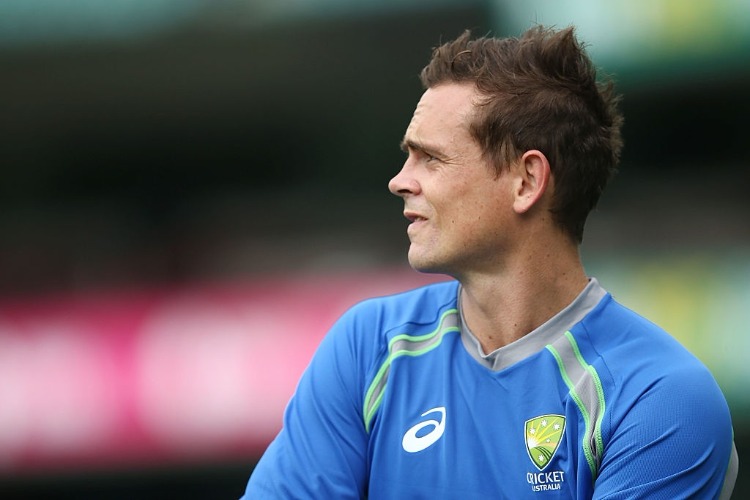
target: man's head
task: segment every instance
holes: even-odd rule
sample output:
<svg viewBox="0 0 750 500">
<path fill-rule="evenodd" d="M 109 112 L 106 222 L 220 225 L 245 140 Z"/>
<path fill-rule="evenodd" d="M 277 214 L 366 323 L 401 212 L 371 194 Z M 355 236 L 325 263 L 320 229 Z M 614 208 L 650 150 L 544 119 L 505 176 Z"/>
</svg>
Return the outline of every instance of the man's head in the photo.
<svg viewBox="0 0 750 500">
<path fill-rule="evenodd" d="M 449 83 L 470 83 L 475 85 L 480 96 L 478 112 L 469 127 L 470 134 L 477 141 L 485 159 L 495 168 L 498 175 L 528 150 L 540 150 L 549 162 L 555 192 L 550 208 L 555 222 L 577 243 L 582 240 L 585 221 L 617 167 L 622 144 L 620 129 L 623 119 L 617 108 L 619 98 L 614 92 L 612 82 L 597 82 L 595 68 L 574 35 L 573 28 L 557 31 L 535 26 L 518 38 L 480 38 L 472 40 L 468 32 L 434 50 L 430 63 L 422 70 L 421 79 L 426 89 Z"/>
</svg>

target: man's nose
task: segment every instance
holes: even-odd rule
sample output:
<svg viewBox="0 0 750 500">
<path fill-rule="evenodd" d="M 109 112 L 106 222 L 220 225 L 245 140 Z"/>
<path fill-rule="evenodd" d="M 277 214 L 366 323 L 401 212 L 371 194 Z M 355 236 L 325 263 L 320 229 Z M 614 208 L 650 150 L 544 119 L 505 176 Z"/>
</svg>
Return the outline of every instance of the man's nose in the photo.
<svg viewBox="0 0 750 500">
<path fill-rule="evenodd" d="M 411 194 L 412 195 L 420 193 L 420 185 L 414 177 L 410 167 L 409 161 L 407 160 L 399 172 L 389 182 L 388 187 L 391 193 L 398 196 L 404 197 Z"/>
</svg>

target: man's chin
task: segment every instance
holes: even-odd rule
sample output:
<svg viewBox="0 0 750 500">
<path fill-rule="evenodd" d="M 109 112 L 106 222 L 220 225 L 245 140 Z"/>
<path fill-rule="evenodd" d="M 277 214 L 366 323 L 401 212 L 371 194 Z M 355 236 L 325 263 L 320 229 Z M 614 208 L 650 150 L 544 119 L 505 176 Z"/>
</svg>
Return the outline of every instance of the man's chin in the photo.
<svg viewBox="0 0 750 500">
<path fill-rule="evenodd" d="M 418 256 L 412 256 L 410 253 L 408 261 L 411 267 L 415 270 L 422 273 L 435 274 L 445 274 L 444 266 L 440 266 L 439 263 L 422 258 Z"/>
</svg>

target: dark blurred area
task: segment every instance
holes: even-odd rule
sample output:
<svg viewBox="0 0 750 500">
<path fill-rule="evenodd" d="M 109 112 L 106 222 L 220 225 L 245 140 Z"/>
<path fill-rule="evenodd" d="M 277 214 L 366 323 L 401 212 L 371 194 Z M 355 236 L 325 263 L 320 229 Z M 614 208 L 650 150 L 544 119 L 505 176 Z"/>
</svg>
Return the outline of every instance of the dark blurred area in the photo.
<svg viewBox="0 0 750 500">
<path fill-rule="evenodd" d="M 397 145 L 421 91 L 417 76 L 432 47 L 470 27 L 477 34 L 491 31 L 489 7 L 477 4 L 317 20 L 293 20 L 245 30 L 233 25 L 206 4 L 206 13 L 170 31 L 142 39 L 0 49 L 2 103 L 0 129 L 3 181 L 0 185 L 0 294 L 14 294 L 190 280 L 311 264 L 312 256 L 295 254 L 288 240 L 353 234 L 378 259 L 400 259 L 404 241 L 398 221 L 398 201 L 387 195 L 386 184 L 403 160 Z M 750 107 L 748 65 L 728 74 L 677 76 L 671 81 L 639 82 L 620 74 L 626 143 L 621 173 L 601 204 L 627 221 L 625 241 L 599 241 L 591 234 L 592 245 L 673 243 L 671 239 L 638 231 L 643 215 L 691 220 L 709 219 L 714 244 L 749 238 L 747 187 L 750 183 L 745 135 Z M 261 239 L 279 243 L 272 250 L 258 244 Z M 638 206 L 622 206 L 637 198 Z"/>
<path fill-rule="evenodd" d="M 186 1 L 177 20 L 136 35 L 113 29 L 118 35 L 41 39 L 0 37 L 0 296 L 11 300 L 222 281 L 250 280 L 266 275 L 322 274 L 403 264 L 406 246 L 400 201 L 388 194 L 386 184 L 403 160 L 398 144 L 421 92 L 417 76 L 434 46 L 471 28 L 475 33 L 518 34 L 521 30 L 503 19 L 510 2 L 386 2 L 386 7 L 336 8 L 337 2 L 320 2 L 321 8 L 283 16 L 283 4 Z M 610 258 L 657 255 L 657 262 L 668 262 L 675 254 L 732 255 L 740 276 L 749 276 L 750 234 L 750 158 L 747 141 L 750 106 L 750 62 L 747 37 L 731 55 L 705 55 L 697 48 L 685 58 L 633 69 L 632 63 L 612 65 L 623 99 L 626 144 L 621 169 L 590 222 L 583 251 L 596 263 Z M 240 496 L 257 455 L 246 459 L 108 470 L 21 474 L 0 477 L 2 498 L 228 498 Z M 750 453 L 749 436 L 740 426 L 750 402 L 729 398 L 735 414 L 740 461 Z M 11 9 L 0 8 L 0 31 L 16 33 Z M 740 473 L 735 499 L 750 495 L 750 486 Z"/>
<path fill-rule="evenodd" d="M 352 227 L 366 237 L 383 217 L 370 207 L 384 198 L 386 181 L 399 165 L 398 142 L 420 88 L 415 75 L 441 33 L 456 33 L 456 26 L 475 25 L 480 17 L 475 8 L 423 13 L 420 24 L 405 16 L 290 24 L 245 32 L 204 29 L 200 23 L 143 44 L 88 45 L 57 50 L 52 47 L 3 54 L 3 94 L 6 98 L 1 135 L 5 166 L 0 196 L 3 238 L 0 286 L 4 294 L 186 280 L 304 265 L 310 256 L 285 254 L 290 242 Z M 255 247 L 260 239 L 282 238 L 280 252 Z"/>
</svg>

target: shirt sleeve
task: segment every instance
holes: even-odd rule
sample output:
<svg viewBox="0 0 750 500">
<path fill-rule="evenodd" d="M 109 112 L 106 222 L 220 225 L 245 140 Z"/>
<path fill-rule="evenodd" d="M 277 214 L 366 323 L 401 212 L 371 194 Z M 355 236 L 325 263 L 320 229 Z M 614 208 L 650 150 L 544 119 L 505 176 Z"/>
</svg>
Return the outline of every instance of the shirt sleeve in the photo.
<svg viewBox="0 0 750 500">
<path fill-rule="evenodd" d="M 366 463 L 368 435 L 365 431 L 362 415 L 362 366 L 359 362 L 353 332 L 357 320 L 351 310 L 338 321 L 320 344 L 310 364 L 300 379 L 298 386 L 285 411 L 282 430 L 267 449 L 251 475 L 243 498 L 279 499 L 284 498 L 332 498 L 341 499 L 364 498 L 367 480 Z"/>
<path fill-rule="evenodd" d="M 737 457 L 734 445 L 731 420 L 726 402 L 719 388 L 706 369 L 688 369 L 672 372 L 641 391 L 638 397 L 630 402 L 627 408 L 620 408 L 623 417 L 613 423 L 612 435 L 606 447 L 599 474 L 595 482 L 594 499 L 636 499 L 729 498 L 737 473 Z"/>
</svg>

